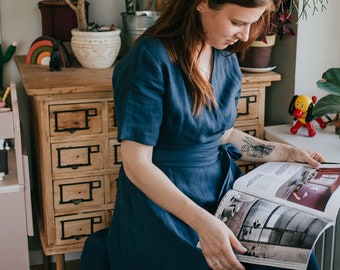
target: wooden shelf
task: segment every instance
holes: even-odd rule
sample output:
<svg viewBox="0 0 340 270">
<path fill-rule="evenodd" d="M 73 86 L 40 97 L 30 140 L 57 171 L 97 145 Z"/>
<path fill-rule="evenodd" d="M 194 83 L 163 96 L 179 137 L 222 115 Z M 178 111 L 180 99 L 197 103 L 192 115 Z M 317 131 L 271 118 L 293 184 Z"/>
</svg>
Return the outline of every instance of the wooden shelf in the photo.
<svg viewBox="0 0 340 270">
<path fill-rule="evenodd" d="M 307 129 L 303 128 L 300 129 L 297 134 L 290 133 L 290 129 L 292 125 L 287 124 L 285 125 L 281 125 L 269 126 L 265 127 L 265 139 L 278 142 L 285 143 L 306 149 L 311 149 L 316 151 L 323 155 L 328 162 L 336 162 L 340 163 L 340 140 L 337 134 L 335 134 L 334 126 L 330 126 L 323 129 L 319 128 L 318 124 L 314 124 L 314 127 L 317 133 L 314 137 L 308 137 Z"/>
<path fill-rule="evenodd" d="M 257 73 L 255 73 L 243 72 L 243 78 L 242 83 L 247 84 L 255 83 L 259 83 L 268 82 L 269 84 L 269 86 L 272 81 L 280 81 L 281 79 L 281 75 L 273 71 L 269 71 L 271 72 Z"/>
</svg>

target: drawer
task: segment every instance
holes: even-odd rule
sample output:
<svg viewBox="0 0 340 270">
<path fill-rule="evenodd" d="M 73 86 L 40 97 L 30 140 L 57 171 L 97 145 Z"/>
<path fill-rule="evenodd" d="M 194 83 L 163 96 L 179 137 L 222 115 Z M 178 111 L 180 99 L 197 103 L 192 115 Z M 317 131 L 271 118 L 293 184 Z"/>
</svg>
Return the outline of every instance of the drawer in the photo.
<svg viewBox="0 0 340 270">
<path fill-rule="evenodd" d="M 97 134 L 103 132 L 102 103 L 98 102 L 99 103 L 87 103 L 75 104 L 57 105 L 53 105 L 49 106 L 49 111 L 50 133 L 52 137 L 57 136 L 61 136 L 69 134 Z"/>
<path fill-rule="evenodd" d="M 112 138 L 110 139 L 109 140 L 109 159 L 110 163 L 109 164 L 110 168 L 115 168 L 117 173 L 120 166 L 122 163 L 121 150 L 121 146 L 117 139 Z"/>
<path fill-rule="evenodd" d="M 56 210 L 65 209 L 79 209 L 79 207 L 100 205 L 104 204 L 104 192 L 105 188 L 103 176 L 95 176 L 91 177 L 85 177 L 61 180 L 56 180 L 53 182 L 54 198 L 54 205 Z"/>
<path fill-rule="evenodd" d="M 114 115 L 114 105 L 113 100 L 112 102 L 108 102 L 108 128 L 109 132 L 117 132 L 117 126 L 116 121 Z"/>
<path fill-rule="evenodd" d="M 59 245 L 71 244 L 84 242 L 88 236 L 96 231 L 103 229 L 108 226 L 106 220 L 107 215 L 104 211 L 95 212 L 73 215 L 63 216 L 55 218 L 56 226 L 56 244 Z"/>
<path fill-rule="evenodd" d="M 99 169 L 103 169 L 104 142 L 99 140 L 95 141 L 88 141 L 74 142 L 53 144 L 51 145 L 52 159 L 52 169 L 53 173 L 73 172 L 93 170 Z"/>
<path fill-rule="evenodd" d="M 240 97 L 238 106 L 237 111 L 238 116 L 237 121 L 241 121 L 260 118 L 259 117 L 259 101 L 260 95 L 259 91 L 248 91 L 246 92 L 242 92 Z"/>
</svg>

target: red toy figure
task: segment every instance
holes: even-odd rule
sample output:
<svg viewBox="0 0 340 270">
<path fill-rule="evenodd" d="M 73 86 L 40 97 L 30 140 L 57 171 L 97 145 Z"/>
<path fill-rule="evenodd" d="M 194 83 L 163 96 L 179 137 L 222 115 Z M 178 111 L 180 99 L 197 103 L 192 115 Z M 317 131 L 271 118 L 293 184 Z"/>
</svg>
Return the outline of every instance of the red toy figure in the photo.
<svg viewBox="0 0 340 270">
<path fill-rule="evenodd" d="M 312 120 L 316 120 L 321 128 L 327 127 L 323 120 L 319 117 L 315 118 L 312 113 L 314 104 L 315 104 L 317 99 L 316 96 L 311 97 L 302 95 L 295 95 L 292 99 L 289 108 L 289 114 L 291 114 L 296 122 L 295 124 L 290 130 L 292 134 L 296 134 L 298 130 L 301 126 L 305 126 L 308 130 L 308 136 L 313 137 L 316 133 L 316 132 L 312 124 Z"/>
</svg>

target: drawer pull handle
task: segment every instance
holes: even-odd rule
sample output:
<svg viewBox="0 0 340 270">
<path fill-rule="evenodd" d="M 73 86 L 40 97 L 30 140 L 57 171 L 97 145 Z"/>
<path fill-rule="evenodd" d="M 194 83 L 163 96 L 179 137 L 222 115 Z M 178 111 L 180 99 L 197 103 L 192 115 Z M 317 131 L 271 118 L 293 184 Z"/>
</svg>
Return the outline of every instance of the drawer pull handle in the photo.
<svg viewBox="0 0 340 270">
<path fill-rule="evenodd" d="M 79 205 L 83 200 L 84 199 L 75 199 L 70 201 L 75 205 Z"/>
<path fill-rule="evenodd" d="M 89 235 L 83 234 L 79 235 L 76 235 L 72 236 L 75 240 L 79 240 L 84 237 L 87 237 Z"/>
</svg>

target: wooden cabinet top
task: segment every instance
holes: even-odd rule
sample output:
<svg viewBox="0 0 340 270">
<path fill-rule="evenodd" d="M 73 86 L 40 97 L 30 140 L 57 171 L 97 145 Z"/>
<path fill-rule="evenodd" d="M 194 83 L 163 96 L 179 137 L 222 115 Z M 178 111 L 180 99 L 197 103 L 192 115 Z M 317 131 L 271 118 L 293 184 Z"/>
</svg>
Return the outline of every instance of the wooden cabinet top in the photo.
<svg viewBox="0 0 340 270">
<path fill-rule="evenodd" d="M 25 56 L 16 56 L 15 60 L 25 88 L 28 95 L 53 95 L 60 94 L 83 93 L 90 93 L 96 91 L 112 91 L 112 78 L 113 68 L 101 69 L 89 69 L 78 67 L 64 67 L 60 72 L 50 72 L 48 66 L 44 65 L 25 64 Z M 265 82 L 278 81 L 282 78 L 279 74 L 271 71 L 272 72 L 260 73 L 243 73 L 243 84 L 252 83 L 258 83 Z"/>
<path fill-rule="evenodd" d="M 52 95 L 59 94 L 82 93 L 90 93 L 96 91 L 112 91 L 112 76 L 113 68 L 101 69 L 88 69 L 77 67 L 62 67 L 61 71 L 56 71 L 50 72 L 49 67 L 44 65 L 25 64 L 25 56 L 16 56 L 15 60 L 25 88 L 28 95 Z"/>
</svg>

